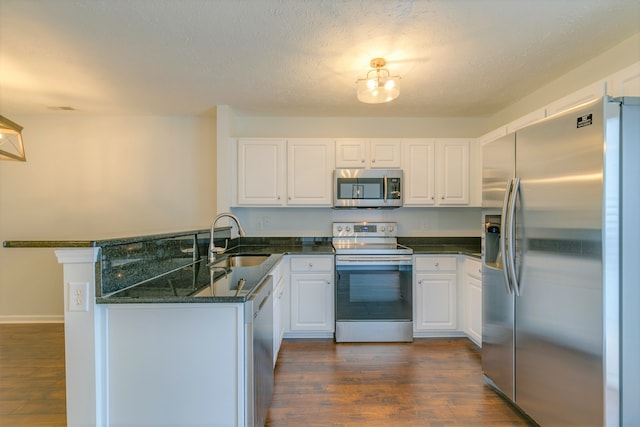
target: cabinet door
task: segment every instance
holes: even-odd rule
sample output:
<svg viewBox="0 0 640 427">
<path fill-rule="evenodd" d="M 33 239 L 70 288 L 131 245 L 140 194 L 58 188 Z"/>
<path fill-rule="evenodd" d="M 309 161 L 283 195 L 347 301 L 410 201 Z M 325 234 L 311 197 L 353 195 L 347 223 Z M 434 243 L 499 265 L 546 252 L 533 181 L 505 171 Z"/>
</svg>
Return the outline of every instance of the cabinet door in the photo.
<svg viewBox="0 0 640 427">
<path fill-rule="evenodd" d="M 368 165 L 368 141 L 363 139 L 342 139 L 336 141 L 336 149 L 335 168 L 366 168 Z"/>
<path fill-rule="evenodd" d="M 482 286 L 480 280 L 471 276 L 467 276 L 467 285 L 468 307 L 467 316 L 468 314 L 468 328 L 467 332 L 469 336 L 477 345 L 481 346 L 482 340 Z"/>
<path fill-rule="evenodd" d="M 470 339 L 475 342 L 478 346 L 482 346 L 482 299 L 481 264 L 479 260 L 467 256 L 464 261 L 465 299 L 465 310 L 466 318 L 465 331 Z"/>
<path fill-rule="evenodd" d="M 438 174 L 439 198 L 438 203 L 441 205 L 464 205 L 469 203 L 469 140 L 447 140 L 438 142 L 438 147 L 439 151 Z"/>
<path fill-rule="evenodd" d="M 416 286 L 414 326 L 416 330 L 455 330 L 457 326 L 456 297 L 456 274 L 447 274 L 415 273 Z"/>
<path fill-rule="evenodd" d="M 422 206 L 435 204 L 435 140 L 413 140 L 405 144 L 403 155 L 404 189 L 404 205 L 415 205 Z"/>
<path fill-rule="evenodd" d="M 289 140 L 287 144 L 287 205 L 294 205 L 331 206 L 333 201 L 332 190 L 332 175 L 335 159 L 335 143 L 331 140 Z"/>
<path fill-rule="evenodd" d="M 392 139 L 375 139 L 370 141 L 369 154 L 370 152 L 370 168 L 377 168 L 386 169 L 393 168 L 400 168 L 401 164 L 401 141 Z"/>
<path fill-rule="evenodd" d="M 291 331 L 333 332 L 334 328 L 334 317 L 333 276 L 324 272 L 323 274 L 291 274 Z"/>
<path fill-rule="evenodd" d="M 238 205 L 283 205 L 285 201 L 284 196 L 284 172 L 285 164 L 284 160 L 285 146 L 285 140 L 241 139 L 238 143 Z"/>
</svg>

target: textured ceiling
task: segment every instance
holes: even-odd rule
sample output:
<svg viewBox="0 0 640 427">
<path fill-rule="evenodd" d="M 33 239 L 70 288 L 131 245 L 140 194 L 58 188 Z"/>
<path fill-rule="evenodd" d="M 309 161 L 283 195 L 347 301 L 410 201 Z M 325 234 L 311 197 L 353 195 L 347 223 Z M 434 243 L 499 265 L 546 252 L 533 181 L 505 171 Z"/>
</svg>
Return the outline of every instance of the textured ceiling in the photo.
<svg viewBox="0 0 640 427">
<path fill-rule="evenodd" d="M 47 113 L 53 108 L 68 107 L 89 113 L 120 114 L 201 114 L 218 105 L 228 105 L 246 114 L 344 116 L 487 116 L 640 31 L 640 2 L 631 0 L 140 0 L 0 0 L 0 114 Z M 369 105 L 356 102 L 355 79 L 366 74 L 371 57 L 384 56 L 392 73 L 402 75 L 400 98 L 385 105 Z"/>
</svg>

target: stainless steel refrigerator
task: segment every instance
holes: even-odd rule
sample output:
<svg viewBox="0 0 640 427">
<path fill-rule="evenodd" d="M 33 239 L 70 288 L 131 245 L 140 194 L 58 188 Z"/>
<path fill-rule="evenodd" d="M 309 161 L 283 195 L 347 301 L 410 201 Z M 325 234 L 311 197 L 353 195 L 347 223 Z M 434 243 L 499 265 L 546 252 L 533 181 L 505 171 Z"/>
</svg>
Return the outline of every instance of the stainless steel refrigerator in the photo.
<svg viewBox="0 0 640 427">
<path fill-rule="evenodd" d="M 540 121 L 483 146 L 483 322 L 482 363 L 486 381 L 541 426 L 640 425 L 640 245 L 640 98 L 603 98 Z"/>
</svg>

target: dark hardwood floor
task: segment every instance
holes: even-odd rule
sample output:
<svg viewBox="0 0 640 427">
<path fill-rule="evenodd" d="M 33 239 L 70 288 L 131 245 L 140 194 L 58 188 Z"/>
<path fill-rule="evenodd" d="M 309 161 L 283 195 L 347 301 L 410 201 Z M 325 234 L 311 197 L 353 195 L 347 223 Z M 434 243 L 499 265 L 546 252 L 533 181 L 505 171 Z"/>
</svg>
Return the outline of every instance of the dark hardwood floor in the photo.
<svg viewBox="0 0 640 427">
<path fill-rule="evenodd" d="M 0 324 L 0 426 L 66 426 L 66 421 L 64 338 L 64 324 Z"/>
<path fill-rule="evenodd" d="M 479 349 L 466 338 L 454 339 L 425 339 L 406 344 L 336 344 L 330 341 L 285 341 L 276 366 L 274 393 L 267 421 L 267 426 L 312 426 L 317 427 L 386 426 L 523 426 L 532 425 L 515 409 L 483 383 Z"/>
<path fill-rule="evenodd" d="M 336 344 L 329 340 L 297 340 L 284 342 L 276 368 L 274 394 L 267 422 L 269 426 L 353 427 L 352 426 L 528 426 L 528 421 L 482 382 L 479 350 L 466 339 L 429 339 L 407 344 Z M 62 324 L 0 324 L 0 426 L 65 426 L 64 332 Z"/>
</svg>

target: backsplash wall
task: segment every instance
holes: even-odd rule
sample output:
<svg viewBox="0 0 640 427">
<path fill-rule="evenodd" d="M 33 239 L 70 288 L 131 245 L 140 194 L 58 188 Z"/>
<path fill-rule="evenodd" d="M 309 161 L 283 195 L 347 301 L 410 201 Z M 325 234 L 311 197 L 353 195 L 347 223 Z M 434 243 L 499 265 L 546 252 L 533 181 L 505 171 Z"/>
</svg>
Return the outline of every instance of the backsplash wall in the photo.
<svg viewBox="0 0 640 427">
<path fill-rule="evenodd" d="M 324 237 L 331 236 L 332 222 L 379 221 L 398 222 L 399 236 L 430 237 L 442 236 L 453 237 L 481 237 L 481 208 L 426 208 L 404 207 L 396 209 L 367 210 L 355 209 L 307 208 L 253 208 L 231 208 L 232 212 L 237 215 L 249 236 L 261 236 Z"/>
</svg>

